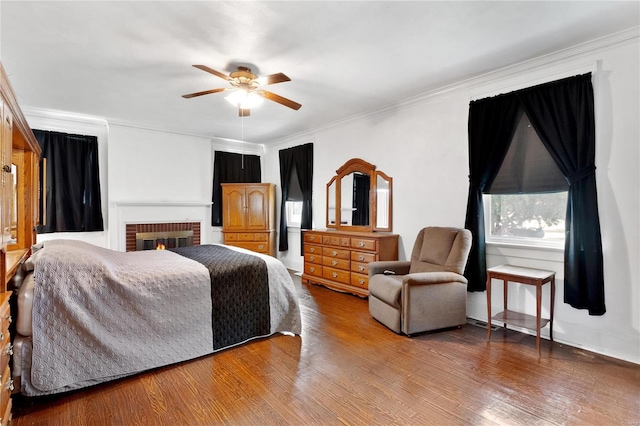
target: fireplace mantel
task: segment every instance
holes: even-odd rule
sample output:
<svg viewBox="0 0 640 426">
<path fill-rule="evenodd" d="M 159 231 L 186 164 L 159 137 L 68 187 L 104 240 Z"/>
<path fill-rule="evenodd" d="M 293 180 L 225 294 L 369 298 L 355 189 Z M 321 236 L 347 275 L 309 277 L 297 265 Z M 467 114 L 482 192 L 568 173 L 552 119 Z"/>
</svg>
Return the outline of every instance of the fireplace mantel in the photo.
<svg viewBox="0 0 640 426">
<path fill-rule="evenodd" d="M 179 223 L 186 222 L 196 222 L 200 224 L 201 229 L 211 221 L 211 201 L 176 201 L 156 200 L 142 201 L 128 200 L 110 201 L 110 222 L 114 224 L 109 230 L 110 247 L 120 251 L 125 251 L 127 247 L 126 229 L 129 224 L 137 224 Z M 205 234 L 203 243 L 210 243 L 210 234 Z"/>
</svg>

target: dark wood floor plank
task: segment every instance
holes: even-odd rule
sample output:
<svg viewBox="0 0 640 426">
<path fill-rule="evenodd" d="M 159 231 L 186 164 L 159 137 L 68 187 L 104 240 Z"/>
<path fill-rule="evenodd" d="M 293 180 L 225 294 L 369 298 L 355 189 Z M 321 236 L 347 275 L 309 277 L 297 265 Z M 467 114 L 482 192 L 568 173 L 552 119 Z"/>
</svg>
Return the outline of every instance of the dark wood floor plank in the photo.
<svg viewBox="0 0 640 426">
<path fill-rule="evenodd" d="M 34 425 L 261 425 L 266 424 L 307 425 L 633 425 L 640 419 L 640 366 L 548 341 L 542 340 L 542 357 L 538 357 L 534 337 L 510 330 L 495 330 L 490 342 L 486 342 L 486 329 L 474 325 L 406 338 L 390 331 L 369 316 L 367 300 L 314 286 L 302 285 L 296 276 L 303 320 L 303 336 L 275 336 L 208 356 L 83 390 L 45 398 L 16 398 L 13 426 Z"/>
</svg>

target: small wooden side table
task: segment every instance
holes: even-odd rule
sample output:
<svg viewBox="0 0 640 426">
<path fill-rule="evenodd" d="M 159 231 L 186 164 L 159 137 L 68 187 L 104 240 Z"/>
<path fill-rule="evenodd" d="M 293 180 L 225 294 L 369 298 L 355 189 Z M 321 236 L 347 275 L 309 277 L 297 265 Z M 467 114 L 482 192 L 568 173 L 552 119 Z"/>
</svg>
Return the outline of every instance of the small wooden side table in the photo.
<svg viewBox="0 0 640 426">
<path fill-rule="evenodd" d="M 541 356 L 540 342 L 540 329 L 548 324 L 550 327 L 550 340 L 553 341 L 553 324 L 555 289 L 555 272 L 509 265 L 502 265 L 487 269 L 487 281 L 486 285 L 488 316 L 488 329 L 487 340 L 490 341 L 491 335 L 491 323 L 492 319 L 502 323 L 506 329 L 508 323 L 519 327 L 536 330 L 536 346 L 538 351 L 538 355 Z M 536 286 L 536 317 L 513 311 L 507 309 L 508 281 Z M 503 280 L 504 292 L 504 310 L 492 317 L 491 312 L 491 285 L 492 279 L 498 279 Z M 550 299 L 550 319 L 541 319 L 542 286 L 549 282 L 551 286 Z"/>
</svg>

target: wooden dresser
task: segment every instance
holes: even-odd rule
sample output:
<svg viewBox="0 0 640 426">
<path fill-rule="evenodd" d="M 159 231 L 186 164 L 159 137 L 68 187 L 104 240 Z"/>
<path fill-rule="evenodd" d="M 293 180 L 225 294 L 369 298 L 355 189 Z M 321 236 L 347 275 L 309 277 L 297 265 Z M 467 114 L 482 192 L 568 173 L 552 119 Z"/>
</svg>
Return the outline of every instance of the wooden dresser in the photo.
<svg viewBox="0 0 640 426">
<path fill-rule="evenodd" d="M 275 185 L 267 183 L 233 183 L 231 184 L 222 184 L 223 234 L 225 244 L 240 247 L 276 257 L 275 202 Z"/>
<path fill-rule="evenodd" d="M 354 232 L 339 230 L 304 230 L 303 234 L 304 246 L 304 271 L 301 282 L 319 284 L 338 291 L 347 292 L 363 297 L 368 297 L 368 263 L 372 261 L 398 259 L 398 235 L 394 234 L 370 232 Z"/>
<path fill-rule="evenodd" d="M 10 330 L 11 318 L 11 306 L 10 301 L 12 292 L 7 289 L 7 285 L 30 252 L 30 248 L 36 241 L 35 227 L 39 222 L 39 166 L 41 150 L 17 102 L 15 94 L 2 65 L 0 64 L 0 247 L 0 425 L 5 426 L 11 422 L 12 401 L 11 396 L 14 386 L 11 373 L 11 359 L 12 351 Z"/>
</svg>

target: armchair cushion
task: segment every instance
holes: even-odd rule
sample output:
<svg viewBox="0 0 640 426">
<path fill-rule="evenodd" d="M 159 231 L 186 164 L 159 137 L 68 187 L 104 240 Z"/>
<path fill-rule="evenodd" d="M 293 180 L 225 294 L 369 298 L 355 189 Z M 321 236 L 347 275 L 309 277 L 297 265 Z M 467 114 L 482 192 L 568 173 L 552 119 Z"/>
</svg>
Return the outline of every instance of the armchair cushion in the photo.
<svg viewBox="0 0 640 426">
<path fill-rule="evenodd" d="M 429 272 L 409 274 L 403 277 L 403 282 L 409 285 L 425 285 L 458 282 L 467 285 L 467 279 L 463 276 L 453 272 L 447 272 L 441 271 L 439 272 Z"/>
<path fill-rule="evenodd" d="M 400 308 L 400 300 L 404 275 L 388 275 L 378 274 L 370 278 L 369 283 L 369 289 L 370 295 L 378 299 L 395 308 Z"/>
</svg>

